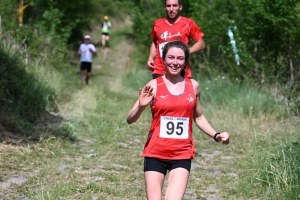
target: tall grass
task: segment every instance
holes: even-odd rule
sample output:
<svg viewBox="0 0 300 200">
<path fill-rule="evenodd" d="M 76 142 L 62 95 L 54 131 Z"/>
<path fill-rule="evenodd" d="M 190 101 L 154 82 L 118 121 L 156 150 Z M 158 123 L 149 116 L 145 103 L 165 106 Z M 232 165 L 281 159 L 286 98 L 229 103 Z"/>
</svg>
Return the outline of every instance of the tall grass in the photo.
<svg viewBox="0 0 300 200">
<path fill-rule="evenodd" d="M 0 93 L 0 97 L 2 102 L 1 107 L 1 123 L 2 125 L 13 129 L 18 124 L 19 126 L 21 121 L 26 122 L 33 122 L 40 116 L 47 106 L 53 107 L 55 99 L 55 93 L 53 89 L 45 85 L 38 81 L 38 77 L 33 74 L 27 72 L 25 67 L 31 67 L 25 65 L 20 59 L 20 55 L 16 52 L 14 53 L 6 49 L 4 49 L 4 45 L 0 44 L 0 68 L 1 72 Z"/>
<path fill-rule="evenodd" d="M 209 79 L 206 77 L 201 77 L 200 81 L 202 93 L 201 98 L 204 102 L 208 102 L 220 106 L 225 106 L 230 109 L 243 114 L 247 116 L 258 116 L 261 114 L 273 114 L 280 118 L 288 115 L 288 108 L 282 103 L 275 100 L 270 94 L 270 93 L 263 90 L 260 90 L 254 87 L 250 84 L 246 82 L 242 82 L 239 80 L 230 80 L 225 76 L 218 76 L 213 79 Z"/>
<path fill-rule="evenodd" d="M 300 146 L 299 137 L 296 137 L 296 142 L 291 142 L 277 147 L 271 150 L 266 150 L 261 153 L 261 159 L 259 160 L 260 172 L 258 179 L 261 181 L 262 185 L 266 190 L 274 199 L 278 199 L 282 198 L 287 199 L 300 199 Z"/>
</svg>

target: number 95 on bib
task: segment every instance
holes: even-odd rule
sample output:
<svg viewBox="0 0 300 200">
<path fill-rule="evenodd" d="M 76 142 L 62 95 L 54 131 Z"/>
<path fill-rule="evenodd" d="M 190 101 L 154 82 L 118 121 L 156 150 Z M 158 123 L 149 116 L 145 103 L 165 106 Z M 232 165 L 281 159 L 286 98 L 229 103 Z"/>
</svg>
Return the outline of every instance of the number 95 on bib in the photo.
<svg viewBox="0 0 300 200">
<path fill-rule="evenodd" d="M 182 139 L 188 139 L 188 136 L 189 118 L 179 117 L 175 117 L 161 116 L 160 123 L 160 137 L 163 138 Z"/>
</svg>

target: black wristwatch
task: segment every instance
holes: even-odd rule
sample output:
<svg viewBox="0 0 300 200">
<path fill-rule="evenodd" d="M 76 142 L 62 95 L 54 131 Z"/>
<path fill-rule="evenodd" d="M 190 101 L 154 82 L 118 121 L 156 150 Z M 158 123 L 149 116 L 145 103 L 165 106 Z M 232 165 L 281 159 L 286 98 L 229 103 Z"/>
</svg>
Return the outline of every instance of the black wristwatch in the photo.
<svg viewBox="0 0 300 200">
<path fill-rule="evenodd" d="M 216 132 L 218 133 L 215 133 L 214 137 L 213 137 L 216 142 L 219 142 L 216 138 L 218 134 L 219 136 L 220 132 Z"/>
</svg>

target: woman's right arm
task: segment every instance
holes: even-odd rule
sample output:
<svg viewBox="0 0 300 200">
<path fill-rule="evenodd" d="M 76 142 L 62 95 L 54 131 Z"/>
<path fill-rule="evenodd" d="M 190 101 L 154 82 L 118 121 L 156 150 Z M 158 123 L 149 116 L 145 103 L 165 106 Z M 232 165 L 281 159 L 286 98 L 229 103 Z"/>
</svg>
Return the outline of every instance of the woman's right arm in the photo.
<svg viewBox="0 0 300 200">
<path fill-rule="evenodd" d="M 147 85 L 143 87 L 143 89 L 139 91 L 139 98 L 136 102 L 132 108 L 129 112 L 126 119 L 127 123 L 130 124 L 136 122 L 139 118 L 142 113 L 145 109 L 150 103 L 154 97 L 155 96 L 156 84 L 156 80 L 151 80 Z"/>
<path fill-rule="evenodd" d="M 126 119 L 127 123 L 129 124 L 133 123 L 137 121 L 144 110 L 145 110 L 146 106 L 140 106 L 139 103 L 139 99 L 138 99 L 131 110 L 129 112 Z"/>
<path fill-rule="evenodd" d="M 79 56 L 81 53 L 81 44 L 80 46 L 77 53 Z"/>
</svg>

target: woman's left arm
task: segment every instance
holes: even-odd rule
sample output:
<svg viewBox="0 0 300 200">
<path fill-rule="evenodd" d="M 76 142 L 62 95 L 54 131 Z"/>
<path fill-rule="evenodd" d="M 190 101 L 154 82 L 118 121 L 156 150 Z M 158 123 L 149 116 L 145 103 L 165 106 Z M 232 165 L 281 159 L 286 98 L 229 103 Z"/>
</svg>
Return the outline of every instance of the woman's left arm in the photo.
<svg viewBox="0 0 300 200">
<path fill-rule="evenodd" d="M 193 82 L 194 89 L 196 96 L 196 100 L 197 100 L 194 112 L 194 120 L 199 129 L 201 129 L 204 133 L 213 138 L 217 132 L 210 124 L 204 115 L 203 116 L 202 109 L 200 103 L 200 86 L 198 82 L 192 79 L 192 84 Z M 219 134 L 217 134 L 215 139 L 219 141 L 222 141 L 223 144 L 228 144 L 229 142 L 229 135 L 227 132 L 223 132 Z"/>
</svg>

